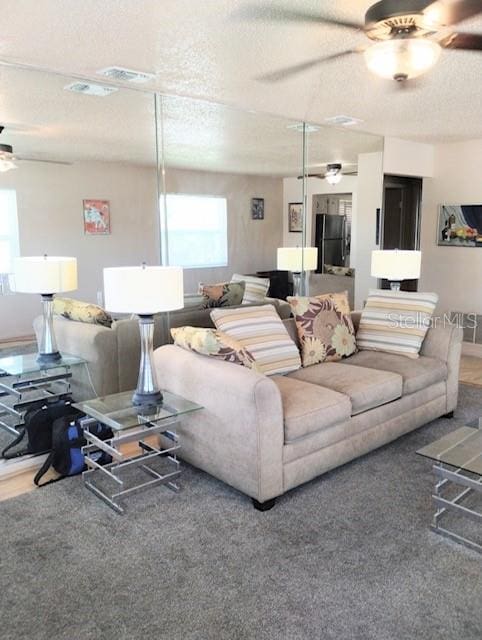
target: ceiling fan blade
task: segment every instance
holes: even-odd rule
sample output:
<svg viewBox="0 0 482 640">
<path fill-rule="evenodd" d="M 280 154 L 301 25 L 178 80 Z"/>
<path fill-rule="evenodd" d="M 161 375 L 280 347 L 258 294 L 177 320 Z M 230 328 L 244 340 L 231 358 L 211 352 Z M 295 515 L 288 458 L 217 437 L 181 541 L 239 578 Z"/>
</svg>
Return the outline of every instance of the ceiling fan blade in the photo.
<svg viewBox="0 0 482 640">
<path fill-rule="evenodd" d="M 482 51 L 482 34 L 468 33 L 454 33 L 441 40 L 439 43 L 442 47 L 449 49 L 454 49 L 474 51 Z"/>
<path fill-rule="evenodd" d="M 481 0 L 437 0 L 434 2 L 429 3 L 423 12 L 426 16 L 430 16 L 436 22 L 446 26 L 455 25 L 462 21 L 482 13 L 482 4 Z"/>
<path fill-rule="evenodd" d="M 15 154 L 16 161 L 17 160 L 23 162 L 36 162 L 52 164 L 68 166 L 70 166 L 74 163 L 71 162 L 65 161 L 58 161 L 49 159 L 45 159 L 35 158 L 29 157 L 19 156 Z"/>
<path fill-rule="evenodd" d="M 311 68 L 320 64 L 344 57 L 353 54 L 361 52 L 361 48 L 357 48 L 341 52 L 327 56 L 324 56 L 317 58 L 273 72 L 261 75 L 256 79 L 263 82 L 277 82 L 306 71 Z"/>
<path fill-rule="evenodd" d="M 364 25 L 354 21 L 339 19 L 321 15 L 317 13 L 298 11 L 283 8 L 261 7 L 255 4 L 241 8 L 237 14 L 243 19 L 248 20 L 275 22 L 289 22 L 325 24 L 329 24 L 355 30 L 364 30 Z"/>
</svg>

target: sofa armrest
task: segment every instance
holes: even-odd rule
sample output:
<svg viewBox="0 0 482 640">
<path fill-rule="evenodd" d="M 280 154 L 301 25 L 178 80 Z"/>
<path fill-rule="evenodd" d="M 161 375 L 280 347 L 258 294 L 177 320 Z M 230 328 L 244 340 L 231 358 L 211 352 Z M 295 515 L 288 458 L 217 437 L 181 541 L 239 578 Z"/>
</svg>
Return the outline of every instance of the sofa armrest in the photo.
<svg viewBox="0 0 482 640">
<path fill-rule="evenodd" d="M 181 457 L 260 502 L 266 501 L 283 493 L 283 477 L 282 454 L 284 439 L 282 404 L 279 390 L 271 379 L 242 366 L 199 355 L 174 345 L 164 345 L 154 352 L 154 364 L 161 387 L 202 405 L 204 409 L 184 417 L 179 430 L 181 437 Z"/>
<path fill-rule="evenodd" d="M 53 321 L 55 334 L 59 350 L 65 353 L 79 357 L 86 361 L 86 366 L 77 366 L 73 372 L 72 386 L 73 397 L 78 401 L 118 392 L 119 390 L 117 348 L 117 338 L 115 328 L 108 328 L 100 325 L 78 322 L 55 316 Z M 38 341 L 42 328 L 43 317 L 37 317 L 34 321 L 34 328 Z"/>
<path fill-rule="evenodd" d="M 459 382 L 459 373 L 461 352 L 462 348 L 463 332 L 461 328 L 451 324 L 446 324 L 442 326 L 437 326 L 436 323 L 434 327 L 429 329 L 422 345 L 421 351 L 421 355 L 436 358 L 446 363 L 448 368 L 447 387 L 447 413 L 453 411 L 457 405 Z M 438 318 L 434 318 L 435 323 Z"/>
</svg>

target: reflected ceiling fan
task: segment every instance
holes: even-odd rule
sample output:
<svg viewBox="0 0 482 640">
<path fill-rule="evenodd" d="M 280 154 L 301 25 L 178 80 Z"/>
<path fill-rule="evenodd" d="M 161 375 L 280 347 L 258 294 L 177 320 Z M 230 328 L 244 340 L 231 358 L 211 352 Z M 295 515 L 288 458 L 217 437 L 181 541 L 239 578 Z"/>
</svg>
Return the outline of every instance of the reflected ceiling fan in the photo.
<svg viewBox="0 0 482 640">
<path fill-rule="evenodd" d="M 20 155 L 14 155 L 13 148 L 11 144 L 0 143 L 0 173 L 19 168 L 16 162 L 37 162 L 68 166 L 72 164 L 71 162 L 37 158 Z M 0 134 L 4 131 L 5 127 L 0 124 Z"/>
<path fill-rule="evenodd" d="M 333 18 L 314 13 L 278 8 L 271 10 L 254 5 L 247 8 L 244 13 L 249 19 L 289 22 L 327 24 L 343 27 L 366 35 L 371 42 L 330 55 L 320 57 L 264 75 L 258 79 L 268 82 L 280 81 L 332 60 L 362 53 L 368 68 L 377 75 L 402 83 L 425 73 L 436 64 L 442 49 L 472 51 L 482 51 L 482 34 L 458 32 L 447 29 L 467 19 L 482 13 L 482 0 L 381 0 L 367 9 L 364 24 L 346 20 Z"/>
<path fill-rule="evenodd" d="M 341 180 L 343 176 L 348 175 L 357 175 L 358 171 L 357 170 L 345 171 L 342 170 L 342 163 L 329 163 L 326 165 L 326 169 L 325 173 L 306 173 L 304 177 L 311 178 L 325 179 L 329 184 L 334 185 L 338 184 Z M 303 179 L 303 176 L 298 176 L 298 179 Z"/>
</svg>

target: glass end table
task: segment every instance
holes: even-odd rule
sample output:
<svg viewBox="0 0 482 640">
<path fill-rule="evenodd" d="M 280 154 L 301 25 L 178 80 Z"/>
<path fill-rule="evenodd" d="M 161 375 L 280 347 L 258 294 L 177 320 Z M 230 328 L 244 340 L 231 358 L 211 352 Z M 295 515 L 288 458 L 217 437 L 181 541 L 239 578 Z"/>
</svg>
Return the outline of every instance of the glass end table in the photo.
<svg viewBox="0 0 482 640">
<path fill-rule="evenodd" d="M 431 529 L 435 532 L 480 553 L 482 552 L 481 544 L 449 529 L 439 524 L 450 511 L 482 525 L 482 513 L 466 503 L 466 499 L 475 493 L 479 496 L 482 492 L 482 428 L 475 428 L 464 426 L 417 451 L 418 455 L 434 460 L 433 469 L 435 476 L 435 485 L 432 497 L 436 509 L 432 521 Z M 459 488 L 456 495 L 447 496 L 447 489 L 455 487 Z"/>
<path fill-rule="evenodd" d="M 132 401 L 133 391 L 128 391 L 97 398 L 74 404 L 75 408 L 88 416 L 80 421 L 87 443 L 83 448 L 87 470 L 82 474 L 85 486 L 118 513 L 124 513 L 123 498 L 138 491 L 162 483 L 176 492 L 179 488 L 175 481 L 181 472 L 177 454 L 180 448 L 179 439 L 176 428 L 183 416 L 202 409 L 202 406 L 164 390 L 162 403 L 151 405 L 134 405 Z M 95 433 L 95 428 L 98 422 L 112 429 L 112 437 L 105 440 L 99 439 Z M 98 460 L 102 452 L 111 458 L 111 462 L 101 465 Z"/>
<path fill-rule="evenodd" d="M 0 358 L 0 371 L 2 375 L 0 379 L 0 427 L 16 437 L 20 433 L 19 429 L 22 425 L 25 412 L 31 406 L 43 401 L 54 401 L 71 397 L 71 389 L 72 367 L 86 364 L 82 358 L 63 353 L 60 359 L 46 363 L 37 361 L 37 351 L 32 353 L 13 355 Z"/>
</svg>

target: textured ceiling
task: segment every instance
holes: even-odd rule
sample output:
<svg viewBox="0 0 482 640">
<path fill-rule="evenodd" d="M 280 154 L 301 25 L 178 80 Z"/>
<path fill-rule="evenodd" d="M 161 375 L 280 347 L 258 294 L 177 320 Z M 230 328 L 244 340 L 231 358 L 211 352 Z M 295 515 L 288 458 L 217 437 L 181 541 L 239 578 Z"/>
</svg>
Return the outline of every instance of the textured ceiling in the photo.
<svg viewBox="0 0 482 640">
<path fill-rule="evenodd" d="M 26 156 L 38 159 L 64 161 L 94 160 L 126 162 L 153 166 L 156 162 L 156 137 L 154 95 L 123 88 L 103 98 L 73 93 L 63 90 L 73 78 L 48 73 L 0 66 L 0 122 L 6 126 L 0 141 L 13 145 L 16 156 Z M 168 167 L 188 168 L 215 171 L 286 176 L 299 174 L 302 170 L 302 134 L 292 127 L 296 122 L 279 117 L 244 111 L 190 98 L 163 97 L 159 112 L 163 114 L 159 134 L 163 141 L 165 162 Z M 381 137 L 323 126 L 309 135 L 307 149 L 308 166 L 315 171 L 328 162 L 341 162 L 345 165 L 356 164 L 359 153 L 380 150 L 384 144 Z"/>
<path fill-rule="evenodd" d="M 364 41 L 365 37 L 342 28 L 315 23 L 291 24 L 280 21 L 253 22 L 243 17 L 243 9 L 247 4 L 265 7 L 317 10 L 325 14 L 361 21 L 370 2 L 363 0 L 253 0 L 102 0 L 3 0 L 0 58 L 32 64 L 71 73 L 91 75 L 101 68 L 115 64 L 157 73 L 156 79 L 151 86 L 167 93 L 198 97 L 293 118 L 322 122 L 325 117 L 343 113 L 363 119 L 362 130 L 424 141 L 435 141 L 482 137 L 482 54 L 444 51 L 438 64 L 413 91 L 399 91 L 391 81 L 382 81 L 367 72 L 361 55 L 332 62 L 292 80 L 273 85 L 262 84 L 254 79 L 260 74 L 315 57 L 340 51 Z M 462 23 L 465 31 L 482 31 L 482 16 Z"/>
</svg>

